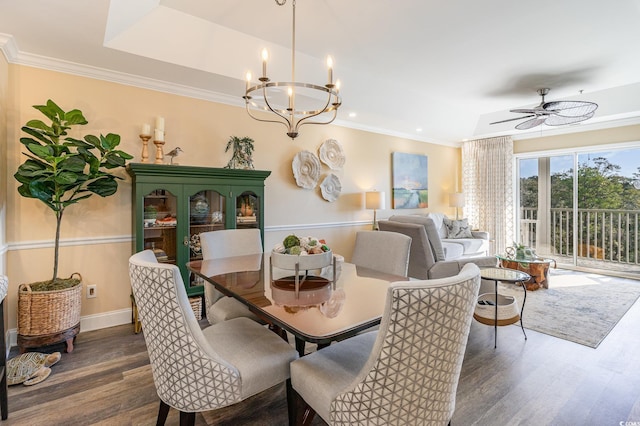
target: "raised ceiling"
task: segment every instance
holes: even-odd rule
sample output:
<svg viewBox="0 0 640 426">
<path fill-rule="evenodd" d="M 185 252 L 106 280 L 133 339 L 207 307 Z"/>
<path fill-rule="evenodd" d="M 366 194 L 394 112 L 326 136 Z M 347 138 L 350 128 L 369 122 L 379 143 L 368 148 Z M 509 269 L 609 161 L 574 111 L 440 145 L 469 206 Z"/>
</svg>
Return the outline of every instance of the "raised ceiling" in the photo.
<svg viewBox="0 0 640 426">
<path fill-rule="evenodd" d="M 297 0 L 297 80 L 322 84 L 326 78 L 324 59 L 330 53 L 335 60 L 335 73 L 342 82 L 343 105 L 336 124 L 437 143 L 458 144 L 461 140 L 508 134 L 518 137 L 640 122 L 640 6 L 640 0 L 605 2 L 598 0 L 541 0 L 534 3 L 510 0 L 464 1 L 421 0 L 384 1 L 378 0 Z M 241 105 L 246 71 L 259 72 L 261 48 L 267 46 L 271 50 L 270 75 L 277 80 L 290 80 L 291 0 L 283 7 L 270 0 L 0 0 L 0 45 L 11 62 L 63 70 Z M 594 119 L 561 129 L 542 126 L 523 133 L 513 129 L 517 122 L 494 125 L 488 123 L 518 116 L 507 110 L 538 105 L 537 88 L 551 87 L 547 100 L 565 99 L 588 100 L 600 104 Z"/>
</svg>

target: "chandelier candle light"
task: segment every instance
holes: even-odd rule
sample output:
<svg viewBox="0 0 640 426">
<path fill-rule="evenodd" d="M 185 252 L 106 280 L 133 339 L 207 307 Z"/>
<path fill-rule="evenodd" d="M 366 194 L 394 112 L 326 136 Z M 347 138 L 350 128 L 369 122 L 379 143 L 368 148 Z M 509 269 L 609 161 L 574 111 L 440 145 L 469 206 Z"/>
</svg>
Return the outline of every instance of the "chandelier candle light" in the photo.
<svg viewBox="0 0 640 426">
<path fill-rule="evenodd" d="M 260 84 L 252 85 L 252 76 L 249 71 L 246 75 L 246 88 L 244 97 L 247 113 L 256 120 L 266 122 L 281 123 L 287 127 L 287 135 L 293 139 L 297 138 L 300 126 L 307 124 L 328 124 L 334 121 L 337 115 L 337 110 L 341 106 L 340 81 L 333 82 L 333 61 L 331 57 L 327 57 L 328 75 L 328 82 L 323 86 L 308 83 L 296 82 L 295 77 L 295 20 L 296 0 L 292 0 L 292 6 L 293 12 L 291 78 L 291 82 L 271 82 L 267 74 L 268 50 L 262 49 L 262 76 L 258 79 Z M 261 118 L 253 113 L 251 109 L 258 109 L 275 114 L 277 118 Z M 275 0 L 279 6 L 285 5 L 286 0 Z M 315 102 L 307 106 L 305 101 L 309 100 Z M 286 99 L 283 95 L 285 88 L 287 95 Z"/>
</svg>

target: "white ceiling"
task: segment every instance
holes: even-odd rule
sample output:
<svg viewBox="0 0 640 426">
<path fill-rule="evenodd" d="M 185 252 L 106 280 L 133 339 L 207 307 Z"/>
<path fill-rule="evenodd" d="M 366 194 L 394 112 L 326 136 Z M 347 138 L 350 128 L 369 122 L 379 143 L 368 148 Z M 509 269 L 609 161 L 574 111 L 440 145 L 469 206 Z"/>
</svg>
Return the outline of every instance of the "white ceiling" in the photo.
<svg viewBox="0 0 640 426">
<path fill-rule="evenodd" d="M 640 0 L 540 0 L 533 2 L 506 0 L 400 0 L 297 0 L 296 80 L 324 85 L 327 75 L 324 58 L 331 53 L 335 63 L 334 75 L 342 81 L 343 106 L 339 112 L 337 124 L 438 143 L 455 144 L 465 139 L 511 134 L 516 137 L 539 136 L 558 129 L 542 126 L 525 133 L 512 128 L 521 121 L 489 126 L 490 122 L 518 116 L 507 110 L 538 105 L 537 88 L 551 87 L 547 100 L 568 99 L 594 101 L 600 106 L 592 120 L 559 130 L 568 131 L 640 122 Z M 261 47 L 270 49 L 269 75 L 273 80 L 290 81 L 291 0 L 283 7 L 270 0 L 0 0 L 0 46 L 12 62 L 63 70 L 157 88 L 162 87 L 226 103 L 242 105 L 245 71 L 259 72 Z"/>
</svg>

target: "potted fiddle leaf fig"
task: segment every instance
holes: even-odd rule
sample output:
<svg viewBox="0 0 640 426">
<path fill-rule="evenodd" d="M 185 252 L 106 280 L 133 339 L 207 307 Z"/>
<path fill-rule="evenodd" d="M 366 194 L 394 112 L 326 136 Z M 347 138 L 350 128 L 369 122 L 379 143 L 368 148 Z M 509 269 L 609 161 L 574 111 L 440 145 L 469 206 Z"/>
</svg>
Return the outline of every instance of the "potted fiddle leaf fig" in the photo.
<svg viewBox="0 0 640 426">
<path fill-rule="evenodd" d="M 73 350 L 73 339 L 79 331 L 81 293 L 82 285 L 77 272 L 67 279 L 58 277 L 59 246 L 61 221 L 67 208 L 96 194 L 104 198 L 116 193 L 120 177 L 111 173 L 112 170 L 125 167 L 126 161 L 134 157 L 116 148 L 120 143 L 120 136 L 116 134 L 86 135 L 81 140 L 68 135 L 68 130 L 88 123 L 81 111 L 76 108 L 66 112 L 50 99 L 45 105 L 34 105 L 35 109 L 41 112 L 49 122 L 38 119 L 29 120 L 21 129 L 27 136 L 20 139 L 27 152 L 22 153 L 28 158 L 18 169 L 14 176 L 19 183 L 18 192 L 24 197 L 40 200 L 53 211 L 56 221 L 56 230 L 54 244 L 53 270 L 50 280 L 29 284 L 22 284 L 19 289 L 18 311 L 18 345 L 22 351 L 27 347 L 37 347 L 67 341 L 67 353 Z"/>
</svg>

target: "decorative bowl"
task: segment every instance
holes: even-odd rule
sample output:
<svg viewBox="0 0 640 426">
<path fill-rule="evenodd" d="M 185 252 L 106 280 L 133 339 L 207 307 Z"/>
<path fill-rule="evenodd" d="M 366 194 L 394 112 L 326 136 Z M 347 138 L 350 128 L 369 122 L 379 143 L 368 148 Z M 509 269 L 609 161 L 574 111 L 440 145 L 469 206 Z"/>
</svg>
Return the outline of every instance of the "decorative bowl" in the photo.
<svg viewBox="0 0 640 426">
<path fill-rule="evenodd" d="M 332 264 L 333 254 L 331 250 L 329 251 L 319 254 L 297 255 L 292 255 L 279 253 L 271 251 L 271 262 L 274 267 L 289 270 L 295 270 L 297 263 L 299 270 L 321 269 Z"/>
</svg>

